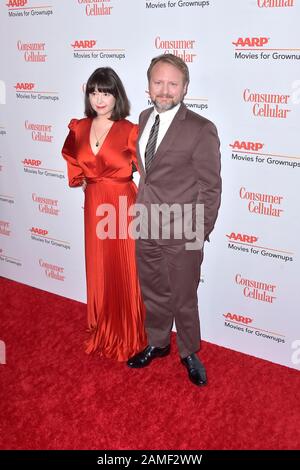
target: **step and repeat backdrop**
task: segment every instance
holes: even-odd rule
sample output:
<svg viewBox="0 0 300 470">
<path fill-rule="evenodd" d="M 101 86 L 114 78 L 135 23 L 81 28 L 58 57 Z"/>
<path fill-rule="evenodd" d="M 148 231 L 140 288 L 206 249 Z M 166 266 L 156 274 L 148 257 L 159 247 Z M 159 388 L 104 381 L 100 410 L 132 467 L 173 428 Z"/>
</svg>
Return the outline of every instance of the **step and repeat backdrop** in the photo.
<svg viewBox="0 0 300 470">
<path fill-rule="evenodd" d="M 123 81 L 132 105 L 130 119 L 137 123 L 139 111 L 151 105 L 147 92 L 146 70 L 152 57 L 169 52 L 179 55 L 190 67 L 191 81 L 185 101 L 188 108 L 212 120 L 218 128 L 222 146 L 223 198 L 217 225 L 206 248 L 199 293 L 202 339 L 300 370 L 300 271 L 299 249 L 300 155 L 299 134 L 300 112 L 300 39 L 299 32 L 300 0 L 151 0 L 2 0 L 0 5 L 1 37 L 0 96 L 0 272 L 2 276 L 82 302 L 86 302 L 83 226 L 83 191 L 68 187 L 65 163 L 60 154 L 70 119 L 83 117 L 83 91 L 87 78 L 97 67 L 109 65 L 115 69 Z"/>
</svg>

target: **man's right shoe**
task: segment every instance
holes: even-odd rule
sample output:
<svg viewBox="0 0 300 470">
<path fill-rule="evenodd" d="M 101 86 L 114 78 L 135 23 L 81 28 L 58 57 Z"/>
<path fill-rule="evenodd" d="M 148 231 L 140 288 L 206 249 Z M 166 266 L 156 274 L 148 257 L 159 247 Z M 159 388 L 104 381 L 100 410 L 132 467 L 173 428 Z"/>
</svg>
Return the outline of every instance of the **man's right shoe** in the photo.
<svg viewBox="0 0 300 470">
<path fill-rule="evenodd" d="M 192 354 L 182 359 L 181 360 L 182 364 L 185 366 L 188 372 L 189 380 L 190 378 L 191 382 L 198 386 L 202 386 L 207 384 L 207 380 L 205 368 L 204 366 L 195 353 Z"/>
<path fill-rule="evenodd" d="M 163 348 L 160 348 L 151 346 L 147 346 L 144 350 L 134 356 L 127 361 L 127 366 L 131 368 L 141 368 L 145 367 L 149 365 L 153 359 L 166 356 L 170 353 L 170 345 L 167 346 Z"/>
</svg>

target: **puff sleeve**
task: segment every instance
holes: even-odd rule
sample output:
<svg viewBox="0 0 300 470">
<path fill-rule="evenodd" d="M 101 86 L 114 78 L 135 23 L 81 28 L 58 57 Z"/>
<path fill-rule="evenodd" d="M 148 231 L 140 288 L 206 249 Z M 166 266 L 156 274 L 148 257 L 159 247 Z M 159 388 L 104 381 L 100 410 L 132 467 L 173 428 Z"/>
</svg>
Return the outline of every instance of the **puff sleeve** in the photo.
<svg viewBox="0 0 300 470">
<path fill-rule="evenodd" d="M 67 163 L 69 186 L 74 187 L 81 186 L 83 182 L 84 178 L 84 174 L 82 169 L 77 161 L 76 154 L 76 128 L 79 121 L 76 119 L 72 119 L 68 125 L 69 133 L 66 139 L 62 149 L 62 154 Z"/>
</svg>

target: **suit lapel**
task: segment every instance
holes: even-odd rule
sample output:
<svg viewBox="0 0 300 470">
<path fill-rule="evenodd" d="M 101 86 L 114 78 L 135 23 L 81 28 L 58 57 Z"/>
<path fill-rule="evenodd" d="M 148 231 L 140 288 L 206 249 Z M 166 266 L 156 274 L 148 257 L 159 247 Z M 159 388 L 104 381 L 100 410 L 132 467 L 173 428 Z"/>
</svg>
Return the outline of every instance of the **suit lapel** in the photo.
<svg viewBox="0 0 300 470">
<path fill-rule="evenodd" d="M 182 103 L 172 121 L 165 135 L 156 151 L 155 156 L 148 171 L 148 175 L 156 168 L 164 154 L 173 144 L 173 142 L 176 138 L 180 129 L 182 122 L 185 118 L 187 109 L 185 105 Z"/>
<path fill-rule="evenodd" d="M 140 149 L 139 142 L 147 122 L 150 116 L 153 111 L 153 107 L 147 110 L 141 115 L 139 125 L 139 133 L 137 143 L 137 157 L 139 166 L 141 173 L 145 178 L 146 174 L 144 164 L 140 154 Z"/>
<path fill-rule="evenodd" d="M 172 121 L 168 129 L 157 150 L 153 161 L 148 171 L 149 175 L 158 164 L 163 155 L 172 145 L 177 136 L 183 120 L 185 119 L 187 110 L 186 106 L 182 103 Z M 146 173 L 143 161 L 141 157 L 140 152 L 139 142 L 147 122 L 154 108 L 153 107 L 148 109 L 141 115 L 139 125 L 139 134 L 137 144 L 137 157 L 141 173 L 145 178 Z"/>
</svg>

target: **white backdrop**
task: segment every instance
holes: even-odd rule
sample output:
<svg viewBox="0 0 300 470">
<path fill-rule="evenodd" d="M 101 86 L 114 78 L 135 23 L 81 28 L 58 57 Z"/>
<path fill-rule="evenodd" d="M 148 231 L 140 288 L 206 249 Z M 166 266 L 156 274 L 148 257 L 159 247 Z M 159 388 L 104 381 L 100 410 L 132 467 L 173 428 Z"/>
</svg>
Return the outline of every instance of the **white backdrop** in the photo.
<svg viewBox="0 0 300 470">
<path fill-rule="evenodd" d="M 199 290 L 202 336 L 205 340 L 294 368 L 300 368 L 299 199 L 300 153 L 299 149 L 300 95 L 300 41 L 299 32 L 300 0 L 211 0 L 207 1 L 157 0 L 2 0 L 0 6 L 1 31 L 0 112 L 0 272 L 5 277 L 84 302 L 86 298 L 83 235 L 83 194 L 81 189 L 68 189 L 65 164 L 60 153 L 70 119 L 83 117 L 83 85 L 96 67 L 110 65 L 121 76 L 132 105 L 131 121 L 137 122 L 139 112 L 148 106 L 146 71 L 152 57 L 165 52 L 177 53 L 187 62 L 192 77 L 186 101 L 188 107 L 210 119 L 217 125 L 222 145 L 223 198 L 219 219 L 206 250 Z"/>
</svg>

